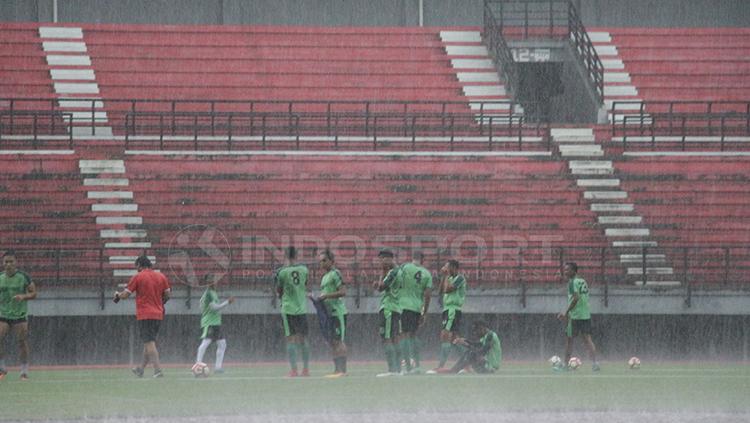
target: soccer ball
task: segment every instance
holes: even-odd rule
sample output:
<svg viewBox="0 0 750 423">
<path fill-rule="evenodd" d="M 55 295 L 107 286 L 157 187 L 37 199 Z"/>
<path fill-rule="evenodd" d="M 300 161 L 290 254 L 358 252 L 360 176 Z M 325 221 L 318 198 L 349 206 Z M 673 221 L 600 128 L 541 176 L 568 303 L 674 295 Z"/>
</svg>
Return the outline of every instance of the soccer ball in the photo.
<svg viewBox="0 0 750 423">
<path fill-rule="evenodd" d="M 572 370 L 576 370 L 582 365 L 582 361 L 577 357 L 571 357 L 571 358 L 568 363 L 569 368 Z"/>
<path fill-rule="evenodd" d="M 202 362 L 197 362 L 192 366 L 191 371 L 196 378 L 204 378 L 209 376 L 210 372 L 208 365 Z"/>
<path fill-rule="evenodd" d="M 562 360 L 559 356 L 555 355 L 548 359 L 548 362 L 554 367 L 560 367 L 562 362 Z"/>
<path fill-rule="evenodd" d="M 641 360 L 637 357 L 631 357 L 628 361 L 628 367 L 629 365 L 630 369 L 635 370 L 639 369 L 641 364 Z"/>
</svg>

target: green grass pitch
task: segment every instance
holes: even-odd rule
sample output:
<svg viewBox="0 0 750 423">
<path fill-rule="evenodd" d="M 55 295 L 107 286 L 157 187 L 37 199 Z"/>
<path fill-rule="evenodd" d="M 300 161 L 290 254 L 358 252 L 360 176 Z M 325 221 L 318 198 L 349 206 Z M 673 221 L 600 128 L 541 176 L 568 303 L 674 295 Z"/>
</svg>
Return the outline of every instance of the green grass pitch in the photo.
<svg viewBox="0 0 750 423">
<path fill-rule="evenodd" d="M 475 412 L 479 413 L 619 410 L 625 412 L 657 411 L 702 412 L 720 411 L 744 418 L 750 418 L 750 365 L 692 363 L 644 364 L 640 370 L 631 370 L 622 362 L 604 362 L 602 372 L 593 373 L 587 364 L 575 372 L 554 373 L 547 364 L 504 362 L 501 370 L 493 375 L 428 375 L 375 378 L 375 374 L 384 370 L 384 364 L 353 362 L 348 377 L 337 379 L 326 379 L 322 377 L 332 367 L 327 363 L 314 363 L 311 378 L 284 378 L 287 368 L 282 362 L 229 368 L 225 374 L 197 380 L 189 372 L 189 365 L 166 368 L 164 379 L 150 379 L 151 370 L 143 379 L 136 378 L 125 368 L 92 369 L 32 370 L 30 381 L 20 381 L 16 369 L 0 382 L 1 420 L 90 419 L 128 417 L 175 417 L 259 415 L 265 413 L 377 413 L 386 410 L 398 412 Z"/>
</svg>

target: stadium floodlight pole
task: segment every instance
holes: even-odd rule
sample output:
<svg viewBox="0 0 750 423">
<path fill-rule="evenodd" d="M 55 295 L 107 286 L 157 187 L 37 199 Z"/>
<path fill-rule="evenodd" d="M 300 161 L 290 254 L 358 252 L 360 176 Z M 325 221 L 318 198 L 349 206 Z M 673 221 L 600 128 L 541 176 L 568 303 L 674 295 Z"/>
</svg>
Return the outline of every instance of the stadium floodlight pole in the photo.
<svg viewBox="0 0 750 423">
<path fill-rule="evenodd" d="M 423 27 L 424 25 L 424 0 L 419 0 L 418 5 L 419 27 Z"/>
</svg>

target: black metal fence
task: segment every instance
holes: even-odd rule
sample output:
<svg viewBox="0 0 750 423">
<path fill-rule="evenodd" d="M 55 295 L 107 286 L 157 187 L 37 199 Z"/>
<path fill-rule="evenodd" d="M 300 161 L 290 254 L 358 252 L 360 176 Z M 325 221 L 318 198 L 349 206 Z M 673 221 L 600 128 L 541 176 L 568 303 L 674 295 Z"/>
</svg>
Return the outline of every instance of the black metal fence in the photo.
<svg viewBox="0 0 750 423">
<path fill-rule="evenodd" d="M 664 147 L 667 143 L 676 144 L 683 152 L 690 145 L 704 147 L 708 145 L 718 146 L 721 151 L 733 147 L 748 146 L 748 140 L 736 139 L 740 137 L 750 137 L 750 101 L 648 101 L 644 102 L 632 101 L 614 101 L 610 110 L 611 134 L 625 149 L 647 146 L 654 149 L 657 144 L 657 137 L 668 137 L 672 139 L 658 141 Z M 708 137 L 703 142 L 695 137 Z M 691 137 L 694 141 L 688 142 Z M 634 143 L 634 138 L 639 141 Z"/>
<path fill-rule="evenodd" d="M 73 134 L 70 129 L 73 125 L 73 114 L 68 112 L 63 112 L 59 110 L 13 110 L 12 108 L 7 110 L 0 109 L 0 148 L 2 148 L 3 136 L 7 139 L 16 135 L 30 137 L 32 141 L 32 147 L 36 149 L 40 146 L 40 136 L 48 135 L 57 136 L 61 136 L 67 139 L 69 147 L 72 147 Z"/>
<path fill-rule="evenodd" d="M 459 258 L 462 272 L 466 275 L 471 289 L 484 290 L 502 290 L 503 295 L 517 295 L 524 305 L 528 289 L 543 288 L 562 283 L 561 270 L 564 263 L 570 261 L 578 263 L 581 275 L 607 299 L 609 289 L 667 289 L 681 292 L 688 304 L 694 291 L 717 290 L 724 289 L 750 291 L 750 247 L 724 246 L 659 248 L 662 264 L 653 264 L 653 251 L 646 249 L 631 249 L 624 251 L 607 247 L 540 247 L 518 246 L 456 252 L 437 250 L 428 254 L 427 264 L 436 282 L 441 277 L 438 271 L 440 264 L 450 258 Z M 118 284 L 126 282 L 127 278 L 113 276 L 113 269 L 124 267 L 112 265 L 104 249 L 33 249 L 17 248 L 19 267 L 30 274 L 41 290 L 50 290 L 64 296 L 65 289 L 80 288 L 95 290 L 102 307 Z M 283 261 L 283 250 L 273 251 L 262 261 L 242 259 L 242 254 L 233 254 L 230 263 L 219 276 L 232 289 L 247 289 L 249 293 L 273 296 L 273 272 Z M 370 284 L 382 276 L 375 255 L 369 254 L 359 257 L 356 251 L 335 251 L 339 269 L 358 305 L 360 298 L 379 294 L 371 290 Z M 187 282 L 179 272 L 179 266 L 170 264 L 169 251 L 157 248 L 148 253 L 156 256 L 156 267 L 169 276 L 176 289 L 196 287 Z M 196 255 L 191 257 L 191 270 L 200 275 L 216 272 L 216 263 Z M 671 275 L 656 276 L 630 275 L 629 268 L 650 268 L 659 266 L 672 268 Z M 310 259 L 311 280 L 318 280 L 322 275 L 316 261 Z M 315 251 L 305 249 L 302 257 L 315 257 Z M 659 283 L 665 280 L 678 283 L 670 288 Z M 125 268 L 133 268 L 125 262 Z"/>
<path fill-rule="evenodd" d="M 160 100 L 110 99 L 103 103 L 101 99 L 76 99 L 77 109 L 63 112 L 56 101 L 24 98 L 0 99 L 0 124 L 0 135 L 31 134 L 36 141 L 43 135 L 58 135 L 61 131 L 72 140 L 74 127 L 79 135 L 94 136 L 111 133 L 115 137 L 124 137 L 127 142 L 159 141 L 139 144 L 147 148 L 165 148 L 165 141 L 193 140 L 195 149 L 200 138 L 219 137 L 225 140 L 229 149 L 243 141 L 259 141 L 263 148 L 273 148 L 266 142 L 274 137 L 291 137 L 299 149 L 301 139 L 307 136 L 330 137 L 335 149 L 341 137 L 369 137 L 373 150 L 382 147 L 379 137 L 405 137 L 410 149 L 419 149 L 419 138 L 440 137 L 453 148 L 468 137 L 477 142 L 485 141 L 489 150 L 497 147 L 496 137 L 514 138 L 518 149 L 523 148 L 523 137 L 541 138 L 543 146 L 548 149 L 549 123 L 531 122 L 521 111 L 519 105 L 511 101 L 478 101 L 466 102 L 444 101 L 405 102 L 391 101 L 292 101 L 216 100 Z M 67 124 L 55 121 L 65 116 Z M 255 140 L 241 139 L 244 137 L 259 137 Z M 34 118 L 24 119 L 28 114 Z"/>
</svg>

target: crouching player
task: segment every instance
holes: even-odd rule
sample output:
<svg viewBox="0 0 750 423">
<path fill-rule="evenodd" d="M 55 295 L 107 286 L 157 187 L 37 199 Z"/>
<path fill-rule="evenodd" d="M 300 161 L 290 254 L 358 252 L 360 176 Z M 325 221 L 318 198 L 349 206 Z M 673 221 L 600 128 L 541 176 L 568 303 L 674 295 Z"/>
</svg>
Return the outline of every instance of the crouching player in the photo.
<svg viewBox="0 0 750 423">
<path fill-rule="evenodd" d="M 456 338 L 452 343 L 467 347 L 467 349 L 456 363 L 451 370 L 452 373 L 465 373 L 470 367 L 477 373 L 493 373 L 498 370 L 502 359 L 502 349 L 498 335 L 488 327 L 486 323 L 482 321 L 477 321 L 472 326 L 472 336 L 479 341 L 473 341 L 463 338 Z"/>
</svg>

